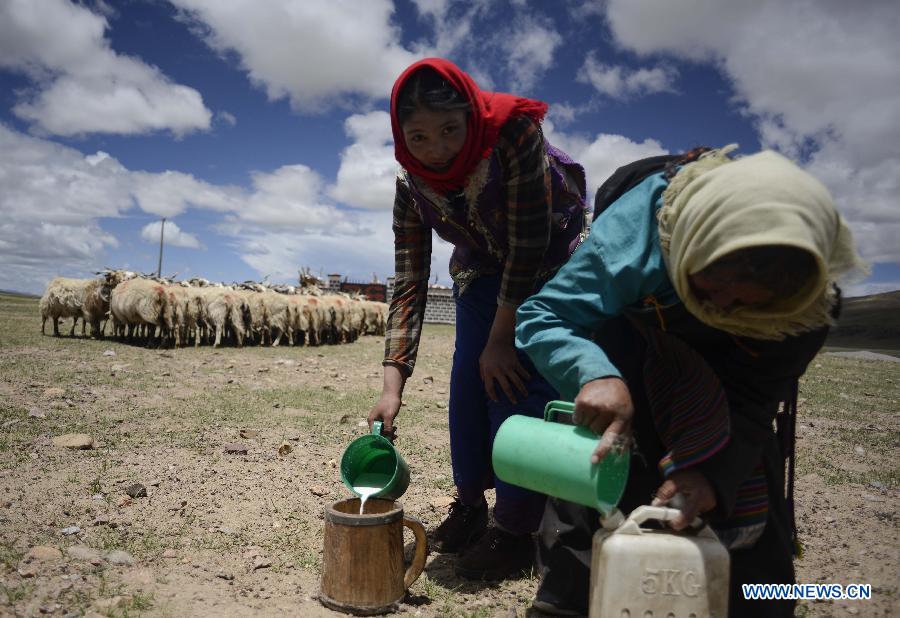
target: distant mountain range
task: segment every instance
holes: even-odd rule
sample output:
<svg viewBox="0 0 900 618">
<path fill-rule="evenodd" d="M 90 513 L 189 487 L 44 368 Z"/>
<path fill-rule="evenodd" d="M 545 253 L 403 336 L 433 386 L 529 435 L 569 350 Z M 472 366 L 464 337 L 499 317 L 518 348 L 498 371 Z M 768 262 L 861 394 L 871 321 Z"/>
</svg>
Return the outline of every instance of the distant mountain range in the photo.
<svg viewBox="0 0 900 618">
<path fill-rule="evenodd" d="M 825 346 L 873 350 L 891 350 L 900 351 L 900 290 L 872 295 L 844 299 L 838 325 L 830 331 Z"/>
</svg>

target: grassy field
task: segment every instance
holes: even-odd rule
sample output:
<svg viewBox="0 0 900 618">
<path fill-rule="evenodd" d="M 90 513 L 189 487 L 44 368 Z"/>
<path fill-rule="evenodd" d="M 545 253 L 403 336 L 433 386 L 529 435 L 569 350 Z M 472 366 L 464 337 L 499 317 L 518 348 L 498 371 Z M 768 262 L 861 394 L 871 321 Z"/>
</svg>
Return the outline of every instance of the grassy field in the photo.
<svg viewBox="0 0 900 618">
<path fill-rule="evenodd" d="M 366 431 L 364 416 L 380 391 L 383 338 L 369 336 L 349 345 L 316 348 L 245 348 L 153 350 L 108 340 L 41 336 L 37 300 L 0 294 L 0 615 L 214 616 L 275 615 L 332 616 L 315 598 L 320 574 L 324 506 L 350 495 L 341 483 L 336 465 L 344 446 Z M 800 616 L 889 615 L 897 607 L 898 531 L 896 516 L 900 478 L 900 364 L 821 355 L 814 362 L 802 383 L 798 430 L 797 513 L 805 554 L 797 563 L 798 582 L 872 583 L 874 600 L 804 603 L 797 609 Z M 397 444 L 412 469 L 412 482 L 403 502 L 406 512 L 434 527 L 445 514 L 440 500 L 452 493 L 446 411 L 453 328 L 428 325 L 423 338 L 417 370 L 407 387 Z M 436 555 L 399 609 L 402 616 L 541 616 L 527 609 L 537 581 L 533 575 L 498 584 L 477 584 L 456 578 L 451 557 Z M 92 450 L 74 451 L 53 446 L 52 437 L 73 433 L 88 433 L 97 443 Z M 29 560 L 35 545 L 57 548 L 61 556 Z M 134 482 L 146 486 L 147 497 L 128 498 L 125 489 Z M 126 551 L 134 564 L 112 565 L 108 553 Z M 247 447 L 247 455 L 226 454 L 225 446 L 236 441 Z M 61 530 L 74 526 L 80 531 L 65 536 Z M 291 452 L 278 454 L 285 443 Z"/>
</svg>

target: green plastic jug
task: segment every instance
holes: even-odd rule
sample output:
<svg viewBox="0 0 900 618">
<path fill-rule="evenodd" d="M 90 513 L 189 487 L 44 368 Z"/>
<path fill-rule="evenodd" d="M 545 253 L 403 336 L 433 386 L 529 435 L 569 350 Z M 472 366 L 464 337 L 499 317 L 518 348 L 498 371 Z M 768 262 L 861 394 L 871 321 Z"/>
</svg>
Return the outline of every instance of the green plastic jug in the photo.
<svg viewBox="0 0 900 618">
<path fill-rule="evenodd" d="M 357 488 L 380 488 L 369 496 L 378 498 L 396 500 L 404 494 L 409 484 L 410 472 L 407 464 L 391 442 L 381 435 L 382 421 L 373 422 L 371 433 L 356 439 L 346 448 L 342 456 L 340 469 L 342 481 L 354 494 L 361 495 Z"/>
<path fill-rule="evenodd" d="M 610 453 L 599 464 L 592 464 L 590 459 L 599 439 L 599 435 L 584 427 L 555 422 L 559 414 L 574 414 L 574 403 L 562 401 L 550 401 L 545 408 L 543 420 L 521 415 L 512 415 L 501 425 L 495 437 L 492 454 L 493 469 L 497 477 L 505 482 L 596 509 L 605 516 L 609 514 L 621 498 L 628 477 L 630 452 Z"/>
</svg>

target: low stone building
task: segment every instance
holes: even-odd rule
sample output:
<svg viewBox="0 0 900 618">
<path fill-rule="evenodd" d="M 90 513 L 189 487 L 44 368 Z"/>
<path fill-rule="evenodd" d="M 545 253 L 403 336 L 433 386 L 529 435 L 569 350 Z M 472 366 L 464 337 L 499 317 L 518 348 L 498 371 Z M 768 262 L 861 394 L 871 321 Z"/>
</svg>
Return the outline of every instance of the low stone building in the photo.
<svg viewBox="0 0 900 618">
<path fill-rule="evenodd" d="M 429 286 L 424 323 L 455 324 L 455 303 L 451 288 L 443 286 Z M 332 293 L 337 293 L 343 291 L 360 291 L 372 300 L 381 300 L 380 294 L 373 294 L 373 289 L 382 286 L 386 287 L 385 302 L 389 302 L 393 294 L 394 284 L 394 276 L 388 277 L 386 284 L 370 283 L 355 283 L 344 280 L 341 274 L 335 273 L 328 275 L 326 290 Z"/>
<path fill-rule="evenodd" d="M 425 323 L 432 323 L 455 324 L 455 303 L 452 292 L 452 289 L 444 286 L 429 286 L 426 305 L 425 317 L 424 319 Z M 388 277 L 387 282 L 387 297 L 391 298 L 393 294 L 394 282 L 394 277 Z"/>
</svg>

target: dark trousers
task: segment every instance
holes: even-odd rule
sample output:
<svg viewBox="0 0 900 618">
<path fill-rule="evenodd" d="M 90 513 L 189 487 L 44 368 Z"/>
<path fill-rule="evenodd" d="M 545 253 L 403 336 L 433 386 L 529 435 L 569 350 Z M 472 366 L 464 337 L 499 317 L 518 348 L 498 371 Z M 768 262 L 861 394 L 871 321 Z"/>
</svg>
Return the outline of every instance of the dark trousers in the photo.
<svg viewBox="0 0 900 618">
<path fill-rule="evenodd" d="M 789 521 L 783 491 L 783 468 L 774 435 L 764 451 L 769 498 L 769 514 L 764 533 L 753 547 L 730 552 L 729 616 L 733 618 L 793 617 L 794 601 L 747 600 L 743 598 L 741 584 L 794 583 L 794 575 Z M 587 507 L 552 498 L 547 503 L 538 536 L 538 565 L 542 580 L 538 596 L 554 599 L 586 614 L 589 600 L 592 538 L 599 526 L 599 513 Z M 605 350 L 628 384 L 635 407 L 633 426 L 636 448 L 632 456 L 628 482 L 619 507 L 625 515 L 638 506 L 649 503 L 663 479 L 656 467 L 665 451 L 654 427 L 642 380 L 644 342 L 635 329 L 623 318 L 608 322 L 599 336 Z"/>
<path fill-rule="evenodd" d="M 496 488 L 495 520 L 499 526 L 513 533 L 535 532 L 544 510 L 545 496 L 501 481 L 494 476 L 491 461 L 491 448 L 499 426 L 511 415 L 518 414 L 541 418 L 547 402 L 558 397 L 556 391 L 541 376 L 524 353 L 517 352 L 519 361 L 532 377 L 525 384 L 528 391 L 528 397 L 518 395 L 516 404 L 509 401 L 498 384 L 494 386 L 499 402 L 489 400 L 480 376 L 479 359 L 487 341 L 497 308 L 496 301 L 500 286 L 500 276 L 485 276 L 474 280 L 461 296 L 454 287 L 456 303 L 456 339 L 451 374 L 449 413 L 451 455 L 454 481 L 463 504 L 476 504 L 482 500 L 484 491 L 492 486 Z"/>
</svg>

